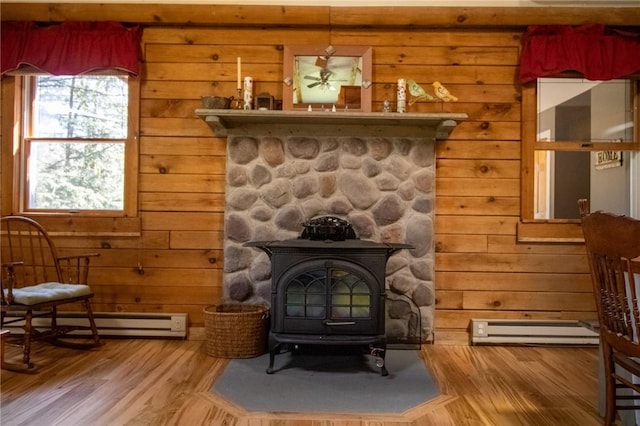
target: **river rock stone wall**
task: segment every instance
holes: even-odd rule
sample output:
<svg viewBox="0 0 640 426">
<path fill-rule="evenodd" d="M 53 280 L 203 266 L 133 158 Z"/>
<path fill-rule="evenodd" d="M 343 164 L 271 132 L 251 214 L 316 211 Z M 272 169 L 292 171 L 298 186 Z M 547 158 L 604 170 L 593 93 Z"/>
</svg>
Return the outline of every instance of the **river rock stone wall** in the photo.
<svg viewBox="0 0 640 426">
<path fill-rule="evenodd" d="M 305 221 L 323 215 L 337 216 L 350 222 L 359 238 L 382 242 L 407 243 L 416 248 L 409 250 L 401 250 L 390 257 L 386 272 L 387 297 L 386 310 L 387 339 L 391 343 L 432 341 L 433 336 L 434 296 L 434 241 L 435 165 L 434 142 L 431 138 L 300 136 L 229 136 L 227 157 L 223 295 L 226 302 L 270 304 L 270 260 L 263 251 L 242 246 L 248 241 L 266 241 L 296 238 L 300 235 Z"/>
</svg>

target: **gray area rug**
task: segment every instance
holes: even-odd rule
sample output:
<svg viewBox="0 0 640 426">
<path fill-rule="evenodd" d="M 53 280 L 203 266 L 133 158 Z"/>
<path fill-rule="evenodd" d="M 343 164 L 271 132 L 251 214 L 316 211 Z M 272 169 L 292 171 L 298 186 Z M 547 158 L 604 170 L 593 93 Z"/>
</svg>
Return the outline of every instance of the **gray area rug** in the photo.
<svg viewBox="0 0 640 426">
<path fill-rule="evenodd" d="M 248 411 L 274 412 L 401 413 L 440 395 L 439 389 L 421 358 L 420 352 L 415 350 L 388 350 L 386 357 L 388 376 L 382 376 L 372 356 L 359 354 L 327 354 L 317 355 L 298 353 L 286 353 L 275 356 L 275 374 L 266 374 L 269 358 L 267 354 L 251 359 L 231 360 L 221 375 L 214 383 L 212 391 Z"/>
</svg>

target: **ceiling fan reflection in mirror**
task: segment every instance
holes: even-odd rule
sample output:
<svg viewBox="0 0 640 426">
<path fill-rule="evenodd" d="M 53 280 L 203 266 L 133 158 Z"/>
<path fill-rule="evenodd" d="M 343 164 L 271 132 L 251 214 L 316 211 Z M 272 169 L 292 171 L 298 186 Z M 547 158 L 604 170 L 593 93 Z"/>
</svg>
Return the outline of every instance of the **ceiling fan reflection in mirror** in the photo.
<svg viewBox="0 0 640 426">
<path fill-rule="evenodd" d="M 335 91 L 338 89 L 331 82 L 347 82 L 347 80 L 345 79 L 338 80 L 331 78 L 334 74 L 333 72 L 326 68 L 323 69 L 319 70 L 319 77 L 309 75 L 305 75 L 303 78 L 307 80 L 312 80 L 313 82 L 307 85 L 308 88 L 312 88 L 317 87 L 323 90 L 328 90 Z"/>
<path fill-rule="evenodd" d="M 335 55 L 335 50 L 330 46 L 325 49 L 326 54 L 311 56 L 295 56 L 295 74 L 303 81 L 298 81 L 294 89 L 295 103 L 325 103 L 329 104 L 336 103 L 341 86 L 362 85 L 361 57 Z"/>
</svg>

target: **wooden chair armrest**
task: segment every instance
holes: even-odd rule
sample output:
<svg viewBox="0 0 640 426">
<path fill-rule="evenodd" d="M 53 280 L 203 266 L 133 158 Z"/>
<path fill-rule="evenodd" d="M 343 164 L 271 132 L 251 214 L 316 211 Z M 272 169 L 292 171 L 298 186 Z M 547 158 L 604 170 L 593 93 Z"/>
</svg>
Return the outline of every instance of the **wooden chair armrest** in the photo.
<svg viewBox="0 0 640 426">
<path fill-rule="evenodd" d="M 75 255 L 63 256 L 58 256 L 58 261 L 79 259 L 91 257 L 96 257 L 100 255 L 99 253 L 86 253 L 88 254 Z"/>
<path fill-rule="evenodd" d="M 1 285 L 0 299 L 2 304 L 4 305 L 13 303 L 14 296 L 13 295 L 13 289 L 16 281 L 15 276 L 15 266 L 21 266 L 25 262 L 19 261 L 12 262 L 2 263 L 2 274 L 0 279 Z M 4 294 L 6 289 L 6 295 Z"/>
<path fill-rule="evenodd" d="M 15 266 L 19 266 L 24 264 L 24 262 L 22 261 L 15 261 L 11 262 L 6 262 L 1 265 L 4 268 L 12 268 Z"/>
</svg>

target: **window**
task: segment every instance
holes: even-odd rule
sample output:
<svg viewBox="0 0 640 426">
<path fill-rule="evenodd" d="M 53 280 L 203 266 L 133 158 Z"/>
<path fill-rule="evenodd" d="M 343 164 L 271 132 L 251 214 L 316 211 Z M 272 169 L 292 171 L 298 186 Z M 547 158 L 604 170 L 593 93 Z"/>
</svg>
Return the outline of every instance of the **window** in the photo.
<svg viewBox="0 0 640 426">
<path fill-rule="evenodd" d="M 19 210 L 25 213 L 70 213 L 103 216 L 122 216 L 135 214 L 137 197 L 135 163 L 137 159 L 137 149 L 135 137 L 137 133 L 137 117 L 138 81 L 125 75 L 97 75 L 65 76 L 38 75 L 24 77 L 22 95 L 23 101 L 21 151 L 19 170 Z"/>
<path fill-rule="evenodd" d="M 621 214 L 631 214 L 637 201 L 633 197 L 640 189 L 632 177 L 638 173 L 638 154 L 634 152 L 640 149 L 638 138 L 638 113 L 637 109 L 638 87 L 635 80 L 629 79 L 594 81 L 578 78 L 540 78 L 534 83 L 527 84 L 523 89 L 522 220 L 567 221 L 580 219 L 576 201 L 581 198 L 589 199 L 592 210 L 606 210 Z"/>
</svg>

